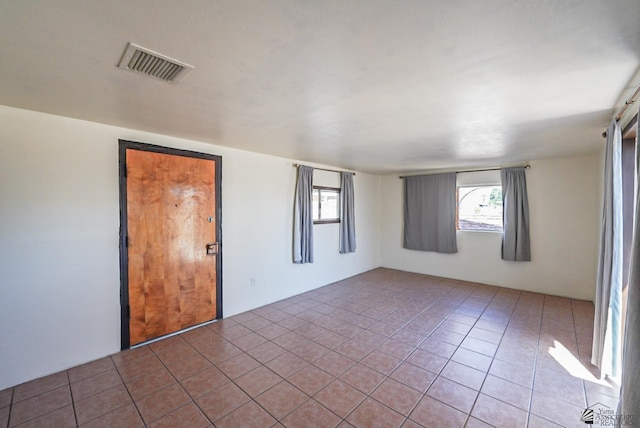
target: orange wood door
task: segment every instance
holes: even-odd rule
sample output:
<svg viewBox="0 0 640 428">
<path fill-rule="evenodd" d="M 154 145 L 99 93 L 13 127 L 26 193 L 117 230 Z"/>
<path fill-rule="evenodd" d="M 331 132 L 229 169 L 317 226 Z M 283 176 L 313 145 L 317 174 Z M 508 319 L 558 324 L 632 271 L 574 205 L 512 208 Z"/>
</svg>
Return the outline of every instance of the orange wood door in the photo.
<svg viewBox="0 0 640 428">
<path fill-rule="evenodd" d="M 207 244 L 217 242 L 216 230 L 216 160 L 191 157 L 126 148 L 126 187 L 129 324 L 129 345 L 133 345 L 215 319 L 217 315 L 217 255 L 207 255 Z"/>
</svg>

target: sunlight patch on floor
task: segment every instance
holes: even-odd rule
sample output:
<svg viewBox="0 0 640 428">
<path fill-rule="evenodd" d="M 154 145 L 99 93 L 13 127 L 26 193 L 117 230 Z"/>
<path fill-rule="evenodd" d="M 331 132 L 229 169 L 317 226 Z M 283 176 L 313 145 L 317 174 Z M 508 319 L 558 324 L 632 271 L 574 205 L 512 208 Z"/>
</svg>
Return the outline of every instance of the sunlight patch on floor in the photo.
<svg viewBox="0 0 640 428">
<path fill-rule="evenodd" d="M 548 352 L 566 371 L 574 377 L 604 386 L 611 387 L 611 384 L 604 379 L 600 379 L 593 375 L 563 344 L 556 340 L 554 340 L 554 345 L 549 347 Z"/>
</svg>

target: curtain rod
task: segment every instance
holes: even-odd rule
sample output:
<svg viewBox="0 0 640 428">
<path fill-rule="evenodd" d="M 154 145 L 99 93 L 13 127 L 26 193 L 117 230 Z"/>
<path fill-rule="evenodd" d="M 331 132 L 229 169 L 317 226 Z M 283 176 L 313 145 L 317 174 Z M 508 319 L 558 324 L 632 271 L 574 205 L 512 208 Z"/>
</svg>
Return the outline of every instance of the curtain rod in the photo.
<svg viewBox="0 0 640 428">
<path fill-rule="evenodd" d="M 311 167 L 312 168 L 318 170 L 326 171 L 330 172 L 339 173 L 349 173 L 355 176 L 356 174 L 355 172 L 347 171 L 335 170 L 323 168 Z M 303 166 L 305 166 L 301 164 L 295 163 L 293 165 L 294 167 Z"/>
<path fill-rule="evenodd" d="M 477 172 L 490 171 L 494 171 L 504 169 L 498 167 L 496 168 L 477 169 L 463 170 L 459 171 L 455 171 L 456 174 L 463 173 Z M 529 164 L 522 166 L 526 169 L 527 169 L 531 168 Z M 400 179 L 404 179 L 408 176 L 399 176 Z M 413 176 L 425 175 L 429 175 L 427 174 L 417 174 Z"/>
<path fill-rule="evenodd" d="M 640 91 L 640 85 L 639 85 L 631 96 L 626 100 L 624 104 L 616 114 L 614 118 L 615 118 L 616 121 L 619 121 L 630 105 L 634 104 L 636 100 L 635 99 L 638 95 Z M 602 134 L 602 138 L 606 138 L 607 133 L 606 129 Z"/>
</svg>

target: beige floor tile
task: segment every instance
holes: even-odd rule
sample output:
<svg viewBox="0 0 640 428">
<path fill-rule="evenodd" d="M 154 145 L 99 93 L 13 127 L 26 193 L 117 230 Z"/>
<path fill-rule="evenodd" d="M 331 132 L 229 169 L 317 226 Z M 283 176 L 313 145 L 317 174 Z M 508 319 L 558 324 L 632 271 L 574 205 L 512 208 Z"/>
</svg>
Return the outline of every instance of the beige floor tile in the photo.
<svg viewBox="0 0 640 428">
<path fill-rule="evenodd" d="M 216 422 L 216 427 L 221 428 L 252 427 L 250 426 L 261 427 L 266 427 L 273 426 L 277 421 L 255 402 L 251 401 L 235 410 L 226 416 Z"/>
<path fill-rule="evenodd" d="M 531 390 L 522 386 L 491 375 L 488 375 L 482 387 L 482 393 L 521 409 L 521 410 L 528 411 L 532 392 Z"/>
<path fill-rule="evenodd" d="M 13 398 L 13 402 L 16 403 L 29 398 L 57 389 L 69 383 L 67 372 L 66 371 L 57 373 L 34 380 L 17 386 L 14 389 Z"/>
<path fill-rule="evenodd" d="M 61 408 L 72 404 L 72 401 L 69 386 L 63 386 L 56 389 L 46 392 L 16 403 L 11 406 L 10 425 L 14 426 Z"/>
<path fill-rule="evenodd" d="M 115 368 L 112 368 L 107 371 L 97 374 L 91 377 L 85 378 L 70 385 L 74 400 L 80 400 L 111 388 L 122 384 L 121 378 Z"/>
<path fill-rule="evenodd" d="M 101 359 L 90 362 L 86 364 L 81 365 L 68 370 L 69 381 L 73 383 L 86 378 L 91 377 L 109 370 L 115 367 L 113 362 L 110 357 L 106 357 Z"/>
<path fill-rule="evenodd" d="M 230 413 L 234 410 L 250 401 L 250 397 L 239 388 L 232 383 L 227 383 L 221 387 L 205 394 L 196 400 L 198 407 L 204 412 L 208 419 L 215 422 Z"/>
<path fill-rule="evenodd" d="M 283 419 L 282 422 L 286 427 L 293 428 L 316 428 L 335 427 L 341 422 L 341 418 L 316 401 L 312 399 L 309 399 Z"/>
<path fill-rule="evenodd" d="M 408 415 L 414 407 L 418 400 L 422 398 L 422 394 L 415 390 L 393 379 L 388 378 L 379 386 L 376 389 L 370 396 L 380 402 L 386 405 L 392 409 L 403 415 Z"/>
<path fill-rule="evenodd" d="M 72 404 L 47 413 L 44 415 L 30 420 L 19 425 L 20 428 L 40 428 L 44 427 L 59 428 L 72 428 L 77 426 Z"/>
<path fill-rule="evenodd" d="M 368 367 L 358 363 L 352 367 L 340 376 L 340 380 L 366 394 L 368 394 L 380 384 L 384 379 L 386 377 L 382 374 Z"/>
<path fill-rule="evenodd" d="M 278 384 L 266 391 L 256 398 L 257 403 L 275 418 L 281 419 L 308 399 L 310 397 L 284 380 Z"/>
<path fill-rule="evenodd" d="M 354 365 L 355 361 L 352 360 L 347 357 L 333 351 L 331 351 L 320 358 L 314 362 L 314 365 L 336 377 L 339 376 Z"/>
<path fill-rule="evenodd" d="M 175 379 L 166 368 L 162 367 L 154 372 L 148 374 L 137 378 L 131 381 L 126 383 L 126 387 L 134 400 L 140 399 L 161 389 L 172 384 L 177 383 Z"/>
<path fill-rule="evenodd" d="M 287 379 L 287 381 L 308 395 L 313 395 L 334 380 L 335 377 L 312 365 L 308 365 L 298 371 Z"/>
<path fill-rule="evenodd" d="M 180 381 L 212 367 L 213 366 L 206 358 L 199 354 L 195 354 L 195 355 L 168 366 L 169 370 L 178 381 Z"/>
<path fill-rule="evenodd" d="M 486 373 L 460 363 L 453 361 L 449 361 L 440 373 L 440 376 L 447 378 L 472 389 L 479 391 L 486 377 Z"/>
<path fill-rule="evenodd" d="M 93 395 L 87 398 L 74 403 L 76 412 L 77 422 L 83 424 L 111 412 L 116 409 L 132 403 L 131 397 L 126 389 L 122 384 L 106 391 Z"/>
<path fill-rule="evenodd" d="M 442 377 L 438 377 L 427 391 L 427 395 L 451 406 L 465 413 L 469 413 L 471 410 L 478 395 L 479 392 Z"/>
<path fill-rule="evenodd" d="M 361 392 L 355 388 L 339 380 L 336 380 L 314 395 L 313 398 L 337 415 L 343 418 L 347 416 L 366 396 Z"/>
<path fill-rule="evenodd" d="M 405 420 L 405 417 L 376 401 L 370 398 L 367 398 L 350 414 L 347 420 L 352 426 L 357 427 L 388 428 L 401 427 Z"/>
<path fill-rule="evenodd" d="M 245 393 L 252 397 L 256 397 L 268 389 L 281 382 L 284 379 L 264 366 L 260 366 L 235 380 L 235 384 L 241 388 Z"/>
<path fill-rule="evenodd" d="M 135 404 L 139 411 L 144 421 L 148 424 L 181 407 L 190 402 L 192 400 L 179 384 L 174 384 L 136 401 Z"/>
<path fill-rule="evenodd" d="M 409 418 L 424 427 L 437 427 L 462 428 L 465 424 L 468 415 L 463 412 L 453 408 L 429 396 L 424 396 L 409 416 Z"/>
<path fill-rule="evenodd" d="M 91 421 L 79 427 L 104 428 L 121 427 L 136 428 L 143 427 L 144 424 L 136 408 L 133 404 L 129 404 L 112 411 Z"/>
<path fill-rule="evenodd" d="M 472 410 L 471 415 L 476 418 L 492 425 L 498 428 L 509 428 L 526 427 L 528 416 L 527 412 L 483 394 L 480 394 Z"/>
<path fill-rule="evenodd" d="M 204 428 L 210 425 L 209 421 L 202 413 L 193 402 L 189 402 L 189 403 L 167 414 L 148 425 L 149 428 L 170 428 L 181 427 Z"/>
</svg>

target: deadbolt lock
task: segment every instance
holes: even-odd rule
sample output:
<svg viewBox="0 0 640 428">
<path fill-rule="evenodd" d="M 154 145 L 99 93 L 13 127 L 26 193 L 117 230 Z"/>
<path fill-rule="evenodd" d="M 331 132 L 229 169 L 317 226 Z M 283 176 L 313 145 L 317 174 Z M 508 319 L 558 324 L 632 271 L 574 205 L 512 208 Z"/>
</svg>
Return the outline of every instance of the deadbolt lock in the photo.
<svg viewBox="0 0 640 428">
<path fill-rule="evenodd" d="M 219 254 L 219 243 L 217 242 L 213 242 L 215 243 L 207 243 L 206 246 L 206 254 L 209 255 L 215 255 Z"/>
</svg>

